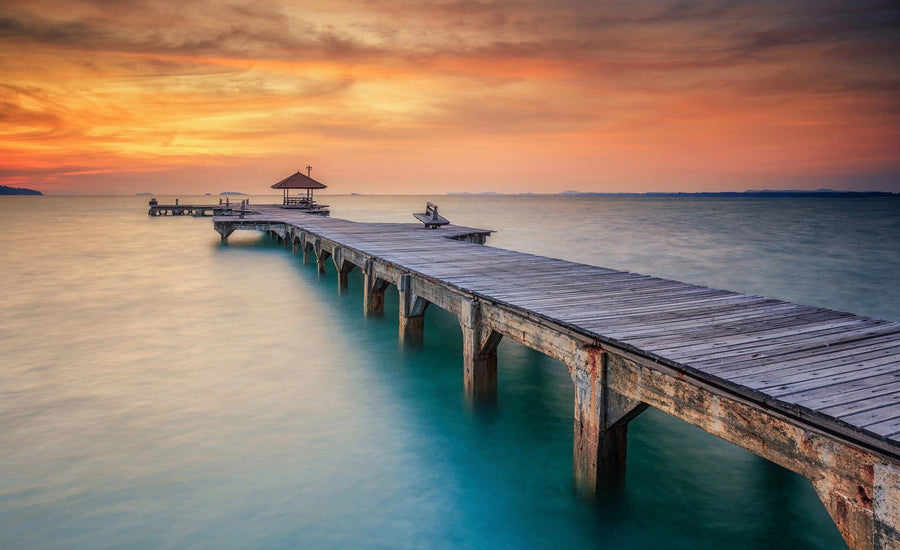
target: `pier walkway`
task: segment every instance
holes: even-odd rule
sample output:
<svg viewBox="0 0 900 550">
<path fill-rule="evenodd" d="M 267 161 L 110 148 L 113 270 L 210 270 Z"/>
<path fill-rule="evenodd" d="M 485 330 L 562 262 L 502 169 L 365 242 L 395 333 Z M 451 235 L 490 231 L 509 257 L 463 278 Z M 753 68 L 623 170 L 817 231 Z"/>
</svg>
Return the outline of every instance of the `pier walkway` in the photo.
<svg viewBox="0 0 900 550">
<path fill-rule="evenodd" d="M 229 201 L 224 203 L 203 205 L 199 204 L 178 204 L 177 199 L 175 204 L 156 204 L 155 199 L 150 202 L 148 213 L 151 216 L 184 216 L 205 217 L 227 215 L 238 215 L 242 210 L 247 208 L 243 201 L 233 203 Z"/>
<path fill-rule="evenodd" d="M 252 215 L 213 217 L 215 227 L 224 240 L 236 229 L 262 230 L 277 236 L 308 260 L 315 254 L 320 272 L 332 263 L 342 287 L 353 268 L 364 271 L 364 309 L 367 314 L 382 313 L 385 287 L 396 284 L 400 295 L 399 334 L 404 343 L 421 341 L 424 313 L 431 303 L 458 316 L 464 339 L 463 373 L 466 392 L 475 401 L 490 401 L 497 393 L 497 344 L 505 336 L 558 359 L 567 366 L 575 385 L 574 474 L 577 490 L 588 496 L 620 486 L 624 481 L 628 422 L 651 405 L 808 478 L 851 548 L 900 548 L 900 323 L 528 254 L 481 245 L 490 231 L 448 225 L 429 230 L 418 224 L 359 223 L 254 205 Z"/>
</svg>

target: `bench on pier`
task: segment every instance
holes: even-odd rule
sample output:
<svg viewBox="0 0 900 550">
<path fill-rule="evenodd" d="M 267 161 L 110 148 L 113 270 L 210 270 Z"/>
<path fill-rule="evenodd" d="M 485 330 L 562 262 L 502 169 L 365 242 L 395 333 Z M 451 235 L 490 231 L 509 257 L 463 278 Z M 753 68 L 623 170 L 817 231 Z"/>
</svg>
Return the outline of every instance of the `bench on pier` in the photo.
<svg viewBox="0 0 900 550">
<path fill-rule="evenodd" d="M 424 224 L 426 228 L 432 229 L 440 227 L 444 225 L 450 224 L 450 221 L 438 214 L 438 206 L 430 202 L 427 202 L 425 213 L 412 213 L 413 216 Z"/>
</svg>

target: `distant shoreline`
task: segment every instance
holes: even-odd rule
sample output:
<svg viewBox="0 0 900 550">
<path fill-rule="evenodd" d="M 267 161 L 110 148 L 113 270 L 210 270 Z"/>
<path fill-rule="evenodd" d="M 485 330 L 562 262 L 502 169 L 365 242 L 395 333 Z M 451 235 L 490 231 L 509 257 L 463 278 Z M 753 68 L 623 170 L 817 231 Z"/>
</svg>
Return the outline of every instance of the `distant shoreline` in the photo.
<svg viewBox="0 0 900 550">
<path fill-rule="evenodd" d="M 0 185 L 0 195 L 43 195 L 43 193 L 39 191 L 31 189 L 11 187 Z"/>
</svg>

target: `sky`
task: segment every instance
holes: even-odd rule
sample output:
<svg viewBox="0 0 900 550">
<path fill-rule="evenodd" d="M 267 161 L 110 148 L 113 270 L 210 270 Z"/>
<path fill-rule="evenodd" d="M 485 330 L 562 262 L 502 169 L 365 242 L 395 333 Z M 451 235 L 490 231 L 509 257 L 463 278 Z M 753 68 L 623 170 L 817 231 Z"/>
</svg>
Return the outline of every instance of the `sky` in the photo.
<svg viewBox="0 0 900 550">
<path fill-rule="evenodd" d="M 275 193 L 268 186 L 309 165 L 331 193 L 392 194 L 464 192 L 565 192 L 742 191 L 748 189 L 900 190 L 900 4 L 895 1 L 671 1 L 604 2 L 596 0 L 311 0 L 307 1 L 5 0 L 0 5 L 0 185 L 38 189 L 48 194 L 218 193 L 224 191 Z"/>
</svg>

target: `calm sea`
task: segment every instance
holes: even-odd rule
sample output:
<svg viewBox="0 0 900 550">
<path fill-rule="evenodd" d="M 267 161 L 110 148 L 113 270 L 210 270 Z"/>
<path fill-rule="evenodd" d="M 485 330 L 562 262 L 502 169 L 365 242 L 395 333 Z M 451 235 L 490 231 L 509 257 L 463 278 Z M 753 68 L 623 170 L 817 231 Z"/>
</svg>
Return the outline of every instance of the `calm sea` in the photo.
<svg viewBox="0 0 900 550">
<path fill-rule="evenodd" d="M 363 317 L 360 274 L 352 274 L 349 291 L 339 294 L 333 271 L 322 277 L 282 246 L 254 232 L 238 232 L 224 248 L 207 218 L 149 218 L 145 198 L 1 197 L 0 210 L 0 548 L 609 548 L 840 548 L 843 542 L 807 480 L 657 411 L 649 410 L 630 424 L 627 489 L 620 499 L 589 506 L 573 497 L 571 484 L 573 390 L 565 367 L 535 352 L 504 340 L 500 348 L 499 401 L 493 410 L 471 410 L 463 399 L 460 331 L 454 318 L 434 307 L 427 312 L 425 346 L 409 351 L 397 346 L 396 291 L 390 288 L 384 319 Z M 498 230 L 488 244 L 900 321 L 900 199 L 724 198 L 327 197 L 334 216 L 367 221 L 406 221 L 432 199 L 453 222 Z"/>
</svg>

